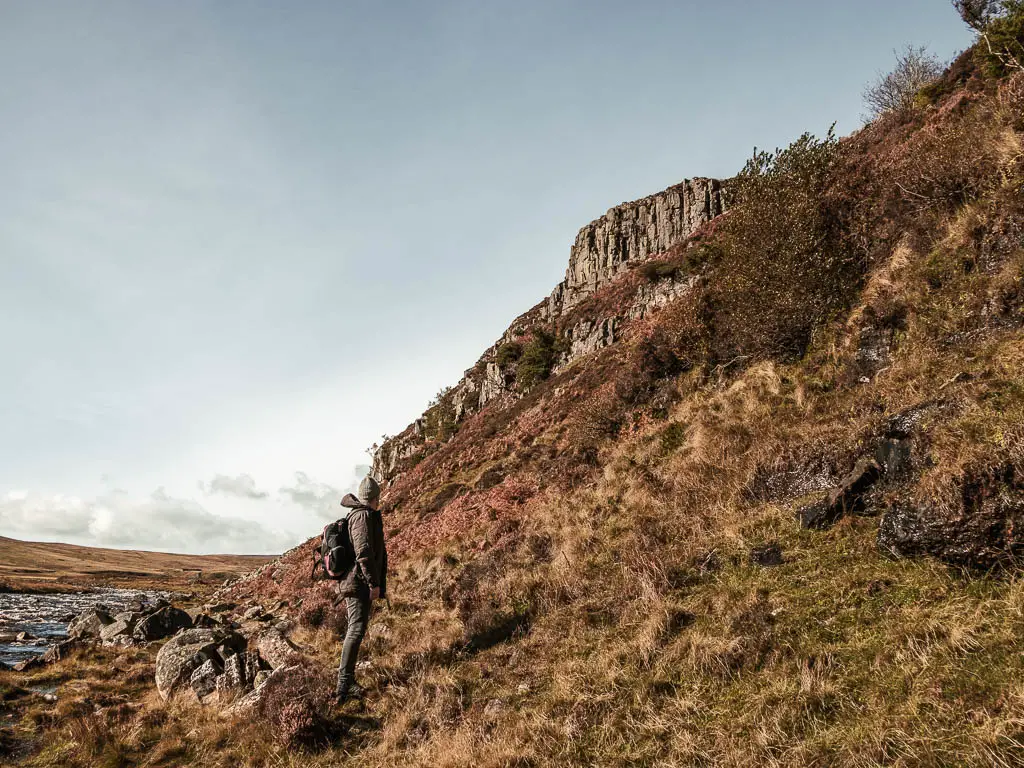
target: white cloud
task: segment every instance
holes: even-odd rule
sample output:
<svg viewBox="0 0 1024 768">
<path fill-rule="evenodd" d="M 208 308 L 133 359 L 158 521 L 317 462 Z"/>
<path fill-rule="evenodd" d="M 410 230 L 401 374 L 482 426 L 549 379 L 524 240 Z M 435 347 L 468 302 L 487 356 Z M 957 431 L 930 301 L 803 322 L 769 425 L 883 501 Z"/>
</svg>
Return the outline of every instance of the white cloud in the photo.
<svg viewBox="0 0 1024 768">
<path fill-rule="evenodd" d="M 280 488 L 280 493 L 293 503 L 322 517 L 327 518 L 337 517 L 337 508 L 345 491 L 330 485 L 316 481 L 303 472 L 296 472 L 293 483 Z"/>
<path fill-rule="evenodd" d="M 255 481 L 252 476 L 244 473 L 233 477 L 220 474 L 215 475 L 208 483 L 199 483 L 200 488 L 208 495 L 219 494 L 254 500 L 263 500 L 269 497 L 268 492 L 257 489 Z"/>
<path fill-rule="evenodd" d="M 371 470 L 368 465 L 357 465 L 353 468 L 347 486 L 340 488 L 317 481 L 304 472 L 296 472 L 291 485 L 281 487 L 279 491 L 284 497 L 296 505 L 326 519 L 335 519 L 338 515 L 338 507 L 342 498 L 346 493 L 355 492 L 362 478 Z"/>
<path fill-rule="evenodd" d="M 95 546 L 146 549 L 177 552 L 268 554 L 280 553 L 295 544 L 295 538 L 285 532 L 273 530 L 249 520 L 215 515 L 193 500 L 172 497 L 161 487 L 146 499 L 134 498 L 122 491 L 114 491 L 90 500 L 60 495 L 48 495 L 17 492 L 0 497 L 0 531 L 21 538 L 65 541 Z"/>
</svg>

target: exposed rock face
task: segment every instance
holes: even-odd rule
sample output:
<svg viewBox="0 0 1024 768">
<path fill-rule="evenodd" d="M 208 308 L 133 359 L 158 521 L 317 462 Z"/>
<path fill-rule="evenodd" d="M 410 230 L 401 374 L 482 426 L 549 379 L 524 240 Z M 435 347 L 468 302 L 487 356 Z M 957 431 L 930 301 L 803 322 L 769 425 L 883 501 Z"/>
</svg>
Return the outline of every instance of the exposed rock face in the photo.
<svg viewBox="0 0 1024 768">
<path fill-rule="evenodd" d="M 643 285 L 638 291 L 628 315 L 630 319 L 641 319 L 645 317 L 654 309 L 660 308 L 690 292 L 699 281 L 696 275 L 684 275 Z"/>
<path fill-rule="evenodd" d="M 616 331 L 620 323 L 619 319 L 615 317 L 598 320 L 583 320 L 570 329 L 566 335 L 570 346 L 563 363 L 567 364 L 582 356 L 612 345 L 617 339 Z"/>
<path fill-rule="evenodd" d="M 480 387 L 479 406 L 482 407 L 511 391 L 515 383 L 515 374 L 505 370 L 495 362 L 487 362 L 484 377 Z"/>
<path fill-rule="evenodd" d="M 1011 464 L 966 477 L 961 481 L 958 505 L 895 503 L 882 519 L 878 535 L 878 544 L 883 551 L 896 556 L 932 555 L 948 563 L 974 569 L 989 569 L 1017 559 L 1024 553 L 1024 480 Z"/>
<path fill-rule="evenodd" d="M 629 265 L 666 251 L 725 210 L 721 182 L 712 179 L 698 178 L 685 181 L 658 194 L 613 208 L 580 231 L 572 248 L 565 280 L 553 292 L 549 302 L 549 312 L 553 318 L 572 307 L 626 270 Z"/>
</svg>

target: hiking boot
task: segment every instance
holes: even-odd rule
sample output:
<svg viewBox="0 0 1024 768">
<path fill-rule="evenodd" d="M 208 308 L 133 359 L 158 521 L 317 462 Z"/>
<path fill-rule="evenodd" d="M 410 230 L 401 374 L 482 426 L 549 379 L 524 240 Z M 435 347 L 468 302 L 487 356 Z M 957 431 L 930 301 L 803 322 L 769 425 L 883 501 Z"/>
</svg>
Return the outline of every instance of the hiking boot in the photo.
<svg viewBox="0 0 1024 768">
<path fill-rule="evenodd" d="M 334 693 L 333 702 L 337 707 L 348 701 L 362 701 L 365 695 L 365 689 L 356 682 L 353 682 L 340 688 Z"/>
</svg>

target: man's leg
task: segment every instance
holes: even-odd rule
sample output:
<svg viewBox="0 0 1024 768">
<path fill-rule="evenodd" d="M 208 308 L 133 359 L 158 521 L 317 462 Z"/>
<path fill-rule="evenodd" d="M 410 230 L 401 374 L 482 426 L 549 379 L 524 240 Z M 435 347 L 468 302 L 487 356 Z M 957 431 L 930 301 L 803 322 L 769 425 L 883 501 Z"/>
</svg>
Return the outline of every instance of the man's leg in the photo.
<svg viewBox="0 0 1024 768">
<path fill-rule="evenodd" d="M 368 597 L 347 597 L 347 612 L 348 618 L 347 627 L 338 674 L 338 678 L 336 694 L 342 698 L 347 696 L 354 681 L 355 670 L 360 646 L 367 629 L 371 603 Z"/>
</svg>

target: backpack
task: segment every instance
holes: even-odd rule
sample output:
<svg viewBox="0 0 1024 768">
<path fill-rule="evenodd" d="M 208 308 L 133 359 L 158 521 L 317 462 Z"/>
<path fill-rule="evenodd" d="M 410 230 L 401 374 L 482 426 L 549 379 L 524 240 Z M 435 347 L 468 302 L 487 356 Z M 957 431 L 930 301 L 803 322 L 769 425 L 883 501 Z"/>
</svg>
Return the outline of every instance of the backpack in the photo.
<svg viewBox="0 0 1024 768">
<path fill-rule="evenodd" d="M 348 534 L 348 522 L 347 517 L 326 525 L 323 531 L 319 548 L 313 552 L 313 567 L 311 573 L 311 580 L 317 580 L 317 570 L 323 569 L 322 579 L 341 580 L 347 576 L 355 564 L 355 553 Z"/>
</svg>

